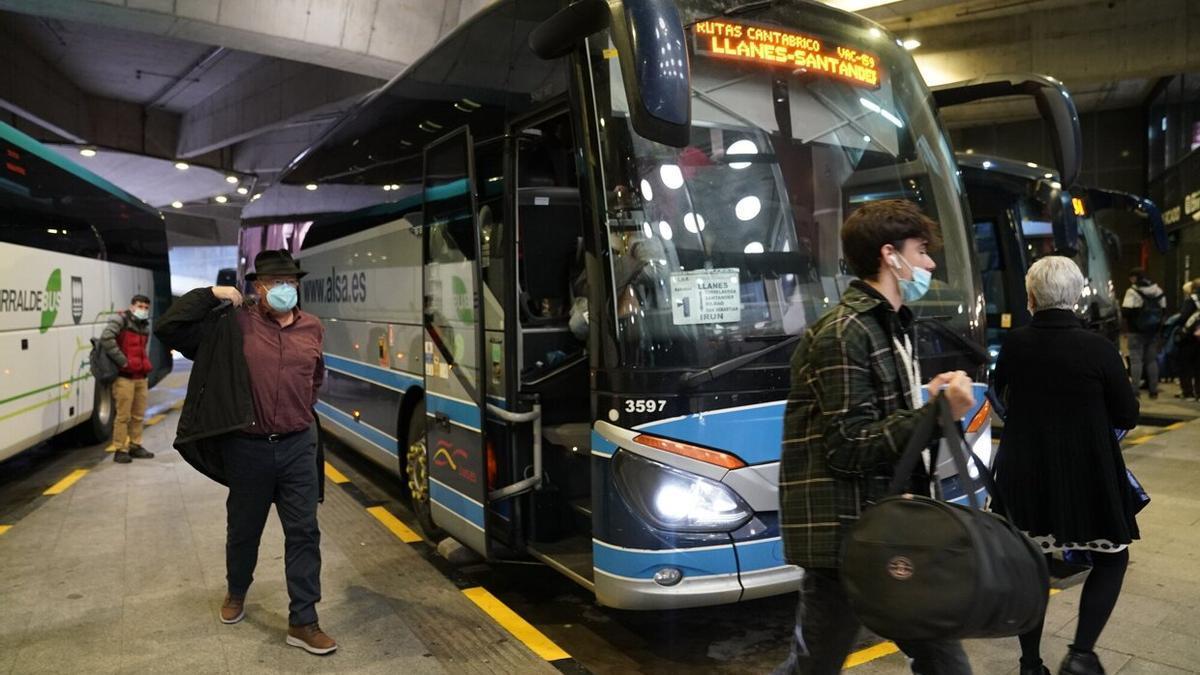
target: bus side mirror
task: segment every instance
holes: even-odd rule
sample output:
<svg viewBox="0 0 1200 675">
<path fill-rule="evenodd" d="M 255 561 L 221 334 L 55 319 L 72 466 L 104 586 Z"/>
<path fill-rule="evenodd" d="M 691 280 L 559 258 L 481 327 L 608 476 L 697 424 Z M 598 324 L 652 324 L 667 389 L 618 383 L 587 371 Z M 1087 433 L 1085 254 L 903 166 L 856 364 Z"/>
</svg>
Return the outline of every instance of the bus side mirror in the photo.
<svg viewBox="0 0 1200 675">
<path fill-rule="evenodd" d="M 967 81 L 937 86 L 932 88 L 933 97 L 939 108 L 989 99 L 1020 95 L 1030 96 L 1034 99 L 1041 117 L 1049 123 L 1054 145 L 1054 156 L 1063 186 L 1074 185 L 1080 172 L 1082 157 L 1082 144 L 1078 113 L 1069 93 L 1060 81 L 1047 76 L 1034 74 L 1011 74 L 1007 75 L 987 75 Z"/>
<path fill-rule="evenodd" d="M 546 19 L 530 33 L 529 46 L 536 55 L 547 60 L 560 58 L 568 54 L 583 40 L 607 27 L 618 55 L 632 126 L 637 133 L 650 140 L 677 147 L 685 147 L 690 139 L 691 111 L 690 69 L 686 47 L 686 35 L 673 0 L 578 0 Z"/>
</svg>

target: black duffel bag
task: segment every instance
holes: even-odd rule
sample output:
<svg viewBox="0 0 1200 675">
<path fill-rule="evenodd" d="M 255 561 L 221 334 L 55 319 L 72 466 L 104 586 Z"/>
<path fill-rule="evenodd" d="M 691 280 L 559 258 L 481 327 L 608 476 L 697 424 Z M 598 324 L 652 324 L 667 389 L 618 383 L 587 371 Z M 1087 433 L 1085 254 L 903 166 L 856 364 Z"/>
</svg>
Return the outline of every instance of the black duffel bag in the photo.
<svg viewBox="0 0 1200 675">
<path fill-rule="evenodd" d="M 1036 628 L 1044 613 L 1049 593 L 1048 567 L 1041 551 L 1003 516 L 979 509 L 977 484 L 968 473 L 965 454 L 971 455 L 989 492 L 997 493 L 988 468 L 971 452 L 959 425 L 953 420 L 948 404 L 940 396 L 919 424 L 896 468 L 888 497 L 869 507 L 843 539 L 841 579 L 855 612 L 865 626 L 887 639 L 908 641 L 1005 637 L 1018 635 Z M 923 450 L 932 443 L 939 421 L 971 508 L 920 495 L 899 494 L 908 487 Z"/>
</svg>

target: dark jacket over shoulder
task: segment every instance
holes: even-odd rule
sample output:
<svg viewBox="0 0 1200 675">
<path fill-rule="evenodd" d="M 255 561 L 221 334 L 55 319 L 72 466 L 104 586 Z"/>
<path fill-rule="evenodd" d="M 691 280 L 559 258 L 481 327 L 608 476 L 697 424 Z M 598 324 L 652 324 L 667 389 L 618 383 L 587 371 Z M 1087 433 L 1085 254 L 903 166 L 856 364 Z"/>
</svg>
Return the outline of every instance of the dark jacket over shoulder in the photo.
<svg viewBox="0 0 1200 675">
<path fill-rule="evenodd" d="M 1133 513 L 1134 499 L 1114 428 L 1129 429 L 1138 423 L 1139 405 L 1117 348 L 1103 336 L 1084 329 L 1071 310 L 1046 310 L 1038 312 L 1029 325 L 1011 331 L 1004 341 L 994 374 L 994 384 L 1008 411 L 1004 432 L 995 462 L 997 486 L 1012 523 L 1036 536 L 1054 535 L 1063 543 L 1080 543 L 1103 539 L 1124 545 L 1139 537 Z"/>
<path fill-rule="evenodd" d="M 194 361 L 174 444 L 186 461 L 213 480 L 227 485 L 220 450 L 212 440 L 227 433 L 248 428 L 255 421 L 248 369 L 243 352 L 243 336 L 231 305 L 222 303 L 208 287 L 191 291 L 175 301 L 157 323 L 154 334 L 166 345 Z"/>
<path fill-rule="evenodd" d="M 816 322 L 805 334 L 791 361 L 791 388 L 787 402 L 779 483 L 782 532 L 787 562 L 806 567 L 837 568 L 842 528 L 856 520 L 865 505 L 886 496 L 895 465 L 922 417 L 912 406 L 909 377 L 893 343 L 911 329 L 911 312 L 903 307 L 897 313 L 881 295 L 862 282 L 854 281 L 835 308 Z M 913 483 L 928 485 L 923 468 L 918 470 Z"/>
</svg>

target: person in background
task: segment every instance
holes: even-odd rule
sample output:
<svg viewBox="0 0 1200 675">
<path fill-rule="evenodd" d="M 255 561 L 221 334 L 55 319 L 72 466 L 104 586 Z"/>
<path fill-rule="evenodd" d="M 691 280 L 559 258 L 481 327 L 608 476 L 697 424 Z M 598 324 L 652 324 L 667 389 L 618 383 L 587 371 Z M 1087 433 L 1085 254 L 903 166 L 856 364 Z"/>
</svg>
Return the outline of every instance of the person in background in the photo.
<svg viewBox="0 0 1200 675">
<path fill-rule="evenodd" d="M 112 438 L 107 450 L 114 453 L 114 461 L 118 463 L 130 463 L 133 458 L 144 459 L 154 458 L 154 454 L 143 447 L 144 418 L 148 400 L 148 376 L 153 369 L 148 353 L 150 330 L 150 300 L 147 296 L 139 294 L 133 297 L 127 310 L 119 312 L 109 321 L 101 335 L 100 341 L 103 348 L 120 369 L 117 379 L 111 384 L 116 413 Z"/>
<path fill-rule="evenodd" d="M 927 407 L 912 337 L 913 313 L 905 304 L 917 301 L 928 291 L 935 265 L 928 252 L 938 241 L 937 225 L 907 200 L 882 200 L 861 206 L 847 220 L 840 234 L 846 261 L 860 279 L 852 282 L 837 305 L 807 330 L 791 360 L 791 389 L 786 409 L 779 483 L 783 542 L 787 561 L 805 569 L 789 658 L 774 671 L 779 674 L 825 675 L 840 672 L 861 626 L 840 583 L 839 556 L 841 533 L 868 504 L 887 496 L 894 469 Z M 958 641 L 902 642 L 897 646 L 910 658 L 912 672 L 927 675 L 970 674 L 970 665 Z M 937 375 L 927 385 L 930 400 L 944 394 L 956 419 L 974 407 L 971 379 L 958 370 Z M 929 494 L 929 478 L 924 467 L 916 469 L 910 490 Z"/>
<path fill-rule="evenodd" d="M 1176 342 L 1176 352 L 1181 389 L 1179 396 L 1184 399 L 1194 399 L 1200 402 L 1200 278 L 1196 278 L 1183 285 L 1184 299 L 1181 306 L 1178 325 L 1173 337 Z"/>
<path fill-rule="evenodd" d="M 1130 374 L 1136 392 L 1140 387 L 1144 373 L 1151 399 L 1158 398 L 1158 366 L 1159 334 L 1165 319 L 1166 300 L 1164 291 L 1146 276 L 1145 270 L 1139 267 L 1131 269 L 1129 274 L 1130 286 L 1123 299 L 1122 308 L 1126 322 L 1128 347 L 1130 356 Z"/>
<path fill-rule="evenodd" d="M 1107 338 L 1083 328 L 1073 311 L 1084 286 L 1084 277 L 1072 259 L 1052 254 L 1035 262 L 1027 272 L 1026 287 L 1033 319 L 1029 325 L 1011 331 L 1003 343 L 994 373 L 994 386 L 1008 412 L 994 467 L 999 499 L 1012 522 L 1048 554 L 1058 551 L 1087 551 L 1094 564 L 1083 588 L 1074 640 L 1058 672 L 1073 675 L 1097 675 L 1105 673 L 1093 648 L 1118 599 L 1129 558 L 1128 545 L 1140 536 L 1134 513 L 1135 499 L 1114 429 L 1130 429 L 1138 423 L 1139 404 L 1118 350 Z M 1040 659 L 1042 624 L 1021 637 L 1020 675 L 1044 675 L 1049 672 Z"/>
<path fill-rule="evenodd" d="M 159 322 L 156 333 L 163 342 L 195 361 L 174 442 L 184 459 L 213 479 L 228 486 L 226 554 L 227 592 L 218 616 L 223 624 L 239 623 L 245 616 L 245 598 L 253 579 L 261 536 L 273 503 L 286 537 L 284 563 L 290 603 L 286 644 L 323 656 L 337 650 L 337 644 L 318 624 L 315 604 L 320 601 L 321 554 L 317 511 L 323 477 L 313 408 L 324 377 L 322 323 L 314 316 L 297 309 L 299 279 L 305 274 L 286 250 L 266 250 L 255 256 L 255 272 L 245 275 L 256 291 L 258 302 L 245 306 L 238 290 L 228 285 L 194 289 L 177 300 Z"/>
</svg>

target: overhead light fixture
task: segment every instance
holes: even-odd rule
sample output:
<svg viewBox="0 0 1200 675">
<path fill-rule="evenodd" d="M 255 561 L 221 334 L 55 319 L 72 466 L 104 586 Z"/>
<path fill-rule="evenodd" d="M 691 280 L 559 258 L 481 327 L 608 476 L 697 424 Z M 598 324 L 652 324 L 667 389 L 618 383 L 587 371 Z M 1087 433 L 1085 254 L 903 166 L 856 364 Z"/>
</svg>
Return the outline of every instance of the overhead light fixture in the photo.
<svg viewBox="0 0 1200 675">
<path fill-rule="evenodd" d="M 183 203 L 180 201 L 176 200 L 171 203 L 171 206 L 176 209 L 180 209 L 183 207 Z"/>
<path fill-rule="evenodd" d="M 218 195 L 214 198 L 216 202 L 222 204 L 226 203 L 229 199 L 224 195 Z"/>
<path fill-rule="evenodd" d="M 243 186 L 239 186 L 236 191 L 240 195 L 245 195 L 249 193 L 248 188 L 247 188 Z"/>
<path fill-rule="evenodd" d="M 856 12 L 880 6 L 891 4 L 900 0 L 823 0 L 825 4 L 849 12 Z"/>
<path fill-rule="evenodd" d="M 79 150 L 79 154 L 83 156 L 88 158 L 96 156 L 97 152 L 96 148 L 92 146 L 84 146 Z"/>
<path fill-rule="evenodd" d="M 868 32 L 871 38 L 876 39 L 880 38 L 882 36 L 882 32 L 877 28 L 871 27 Z"/>
<path fill-rule="evenodd" d="M 454 107 L 459 110 L 465 112 L 473 112 L 483 106 L 479 103 L 467 98 L 464 98 L 454 104 Z"/>
<path fill-rule="evenodd" d="M 234 175 L 226 175 L 225 181 L 230 184 L 236 184 L 239 182 L 239 178 Z"/>
<path fill-rule="evenodd" d="M 1027 162 L 1026 165 L 1030 168 L 1038 168 L 1038 164 L 1033 162 Z"/>
<path fill-rule="evenodd" d="M 401 186 L 402 185 L 396 184 L 392 184 L 391 187 L 393 191 L 395 191 L 400 190 Z"/>
<path fill-rule="evenodd" d="M 974 154 L 974 152 L 975 152 L 973 148 L 969 148 L 965 150 L 965 154 L 969 154 L 967 155 Z"/>
<path fill-rule="evenodd" d="M 994 164 L 990 161 L 984 161 L 982 164 L 982 168 L 986 169 L 990 169 L 993 165 Z"/>
<path fill-rule="evenodd" d="M 1061 190 L 1062 186 L 1062 184 L 1058 181 L 1052 181 L 1050 184 L 1051 187 L 1056 190 Z"/>
<path fill-rule="evenodd" d="M 262 197 L 262 193 L 256 193 L 251 197 L 251 201 L 255 201 Z"/>
<path fill-rule="evenodd" d="M 384 191 L 391 191 L 392 189 L 392 187 L 389 183 L 388 185 L 384 185 L 383 188 Z"/>
<path fill-rule="evenodd" d="M 1046 179 L 1051 179 L 1055 176 L 1054 175 L 1053 173 L 1048 172 L 1042 175 Z"/>
<path fill-rule="evenodd" d="M 180 161 L 175 163 L 174 166 L 179 170 L 183 171 L 189 169 L 189 164 L 185 162 Z"/>
<path fill-rule="evenodd" d="M 318 188 L 317 184 L 313 183 L 308 183 L 310 184 L 305 185 L 305 189 L 309 191 L 314 191 L 318 189 Z"/>
<path fill-rule="evenodd" d="M 435 133 L 444 128 L 444 126 L 429 120 L 427 120 L 422 122 L 418 125 L 421 130 L 430 133 Z"/>
<path fill-rule="evenodd" d="M 903 48 L 909 51 L 912 51 L 920 47 L 922 43 L 918 39 L 908 38 L 910 39 L 905 39 L 902 43 Z"/>
</svg>

